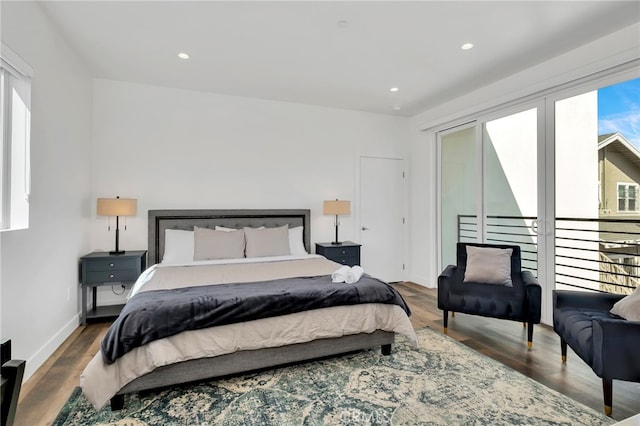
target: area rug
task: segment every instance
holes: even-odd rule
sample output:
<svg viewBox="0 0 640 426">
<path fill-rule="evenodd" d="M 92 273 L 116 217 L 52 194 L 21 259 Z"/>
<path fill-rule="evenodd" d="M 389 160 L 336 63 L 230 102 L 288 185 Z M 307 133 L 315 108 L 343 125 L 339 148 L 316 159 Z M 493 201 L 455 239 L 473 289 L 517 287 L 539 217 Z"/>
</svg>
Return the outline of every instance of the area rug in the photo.
<svg viewBox="0 0 640 426">
<path fill-rule="evenodd" d="M 605 425 L 615 423 L 612 419 L 561 394 L 431 329 L 418 329 L 419 348 L 411 347 L 403 337 L 397 338 L 391 356 L 381 356 L 379 348 L 338 357 L 188 386 L 181 386 L 157 392 L 133 394 L 126 397 L 124 410 L 112 413 L 108 406 L 96 412 L 77 387 L 56 418 L 53 425 L 194 425 L 415 425 L 419 424 L 440 425 Z"/>
</svg>

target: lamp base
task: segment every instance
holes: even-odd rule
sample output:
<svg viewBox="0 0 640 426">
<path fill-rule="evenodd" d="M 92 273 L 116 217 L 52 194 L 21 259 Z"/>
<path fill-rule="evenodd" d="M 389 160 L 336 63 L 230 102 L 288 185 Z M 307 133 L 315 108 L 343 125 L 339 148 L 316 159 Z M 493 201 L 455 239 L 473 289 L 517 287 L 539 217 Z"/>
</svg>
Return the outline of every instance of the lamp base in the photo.
<svg viewBox="0 0 640 426">
<path fill-rule="evenodd" d="M 339 242 L 338 233 L 339 224 L 338 215 L 336 215 L 335 220 L 335 240 L 330 244 L 335 245 L 340 245 L 343 243 Z"/>
<path fill-rule="evenodd" d="M 116 216 L 116 220 L 115 241 L 115 250 L 109 252 L 110 255 L 122 255 L 126 252 L 124 250 L 120 250 L 119 247 L 119 218 L 120 217 Z"/>
</svg>

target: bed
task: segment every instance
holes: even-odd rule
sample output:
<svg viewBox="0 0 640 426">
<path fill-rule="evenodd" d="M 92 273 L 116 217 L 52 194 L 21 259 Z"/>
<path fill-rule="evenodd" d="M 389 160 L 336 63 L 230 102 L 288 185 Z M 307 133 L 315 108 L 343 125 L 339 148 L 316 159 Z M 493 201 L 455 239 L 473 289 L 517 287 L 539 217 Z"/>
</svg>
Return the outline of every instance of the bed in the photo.
<svg viewBox="0 0 640 426">
<path fill-rule="evenodd" d="M 111 359 L 111 346 L 103 340 L 101 349 L 89 363 L 81 375 L 80 384 L 85 395 L 97 410 L 110 400 L 112 409 L 122 409 L 126 394 L 219 377 L 380 346 L 383 354 L 389 355 L 396 333 L 402 334 L 415 343 L 417 338 L 408 318 L 408 308 L 393 304 L 363 303 L 353 305 L 315 306 L 311 309 L 214 325 L 158 337 Z M 211 287 L 235 286 L 239 283 L 253 291 L 263 283 L 307 279 L 314 289 L 317 281 L 331 279 L 331 273 L 343 266 L 320 256 L 310 254 L 310 210 L 150 210 L 148 216 L 148 254 L 150 267 L 140 276 L 122 313 L 106 334 L 111 334 L 119 320 L 128 316 L 127 309 L 143 297 L 165 296 L 171 292 L 203 291 Z M 288 230 L 290 254 L 245 258 L 187 262 L 173 257 L 176 253 L 175 235 L 188 236 L 190 232 L 229 231 L 248 228 L 252 231 L 264 229 L 260 235 Z M 244 251 L 260 254 L 259 245 L 249 246 L 251 241 L 247 233 Z"/>
</svg>

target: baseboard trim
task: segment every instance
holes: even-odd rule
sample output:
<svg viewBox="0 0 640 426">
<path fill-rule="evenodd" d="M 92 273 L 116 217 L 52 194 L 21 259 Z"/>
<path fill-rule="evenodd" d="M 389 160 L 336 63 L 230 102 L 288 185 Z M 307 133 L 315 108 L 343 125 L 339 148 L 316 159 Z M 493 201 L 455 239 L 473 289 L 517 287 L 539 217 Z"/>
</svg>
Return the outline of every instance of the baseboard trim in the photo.
<svg viewBox="0 0 640 426">
<path fill-rule="evenodd" d="M 47 360 L 78 327 L 80 322 L 80 314 L 78 313 L 66 324 L 33 355 L 27 360 L 23 379 L 23 383 L 27 381 Z"/>
<path fill-rule="evenodd" d="M 429 288 L 436 288 L 436 284 L 433 279 L 427 277 L 414 275 L 410 277 L 408 281 L 410 281 L 421 286 Z"/>
</svg>

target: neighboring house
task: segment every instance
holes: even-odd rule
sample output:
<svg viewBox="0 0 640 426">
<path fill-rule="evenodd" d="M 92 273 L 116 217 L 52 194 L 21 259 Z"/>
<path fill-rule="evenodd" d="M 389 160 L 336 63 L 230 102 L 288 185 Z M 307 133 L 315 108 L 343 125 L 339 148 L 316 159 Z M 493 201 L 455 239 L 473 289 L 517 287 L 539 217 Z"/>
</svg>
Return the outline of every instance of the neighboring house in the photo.
<svg viewBox="0 0 640 426">
<path fill-rule="evenodd" d="M 620 133 L 599 135 L 598 150 L 598 172 L 600 188 L 599 195 L 599 210 L 600 268 L 600 282 L 613 284 L 601 284 L 600 289 L 619 293 L 630 293 L 640 282 L 638 278 L 640 270 L 640 206 L 639 202 L 640 186 L 640 151 L 636 148 Z"/>
</svg>

